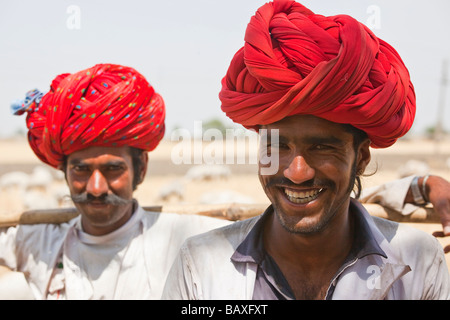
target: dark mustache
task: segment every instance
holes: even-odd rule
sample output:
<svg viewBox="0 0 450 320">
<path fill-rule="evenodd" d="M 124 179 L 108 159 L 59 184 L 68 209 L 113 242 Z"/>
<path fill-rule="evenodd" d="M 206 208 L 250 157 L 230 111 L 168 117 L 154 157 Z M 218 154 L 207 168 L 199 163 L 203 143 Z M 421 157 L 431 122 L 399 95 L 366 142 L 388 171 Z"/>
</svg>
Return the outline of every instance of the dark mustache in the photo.
<svg viewBox="0 0 450 320">
<path fill-rule="evenodd" d="M 297 188 L 324 188 L 331 189 L 335 188 L 335 184 L 334 182 L 330 180 L 320 179 L 312 179 L 304 182 L 300 184 L 297 184 L 285 177 L 272 177 L 265 186 L 266 189 L 275 186 L 280 186 L 290 188 L 288 187 Z"/>
<path fill-rule="evenodd" d="M 88 204 L 94 201 L 98 202 L 102 202 L 105 204 L 115 205 L 116 206 L 129 204 L 133 202 L 133 200 L 125 199 L 121 197 L 114 194 L 102 194 L 101 196 L 97 197 L 85 192 L 77 195 L 71 195 L 71 198 L 74 203 L 83 204 Z"/>
</svg>

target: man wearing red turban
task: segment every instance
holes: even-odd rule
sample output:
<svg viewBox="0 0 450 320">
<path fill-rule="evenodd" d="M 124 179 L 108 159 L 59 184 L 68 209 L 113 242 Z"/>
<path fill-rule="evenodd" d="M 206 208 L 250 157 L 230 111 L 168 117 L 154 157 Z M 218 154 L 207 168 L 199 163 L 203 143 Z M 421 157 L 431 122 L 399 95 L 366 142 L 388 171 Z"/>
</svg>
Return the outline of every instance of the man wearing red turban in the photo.
<svg viewBox="0 0 450 320">
<path fill-rule="evenodd" d="M 164 123 L 165 115 L 165 109 L 163 99 L 153 88 L 140 73 L 131 68 L 118 65 L 106 64 L 100 64 L 91 68 L 72 74 L 62 74 L 56 77 L 51 84 L 50 91 L 44 95 L 36 90 L 29 92 L 25 101 L 14 106 L 16 114 L 28 113 L 27 122 L 29 141 L 31 148 L 42 161 L 56 168 L 63 164 L 65 156 L 82 149 L 93 146 L 114 147 L 128 146 L 151 152 L 158 144 L 163 137 L 165 129 Z"/>
<path fill-rule="evenodd" d="M 223 220 L 198 216 L 144 211 L 133 197 L 133 192 L 143 180 L 146 173 L 148 161 L 147 152 L 153 150 L 163 137 L 165 109 L 163 100 L 141 74 L 129 67 L 109 64 L 101 64 L 73 74 L 63 74 L 56 77 L 45 95 L 37 91 L 29 92 L 25 101 L 12 105 L 16 114 L 28 113 L 27 120 L 29 143 L 35 153 L 43 162 L 64 171 L 72 199 L 80 215 L 66 223 L 57 225 L 49 224 L 23 225 L 0 230 L 0 272 L 3 265 L 26 276 L 26 281 L 16 281 L 15 293 L 19 291 L 19 284 L 31 291 L 21 297 L 41 299 L 159 299 L 168 270 L 179 247 L 187 237 L 229 223 Z"/>
<path fill-rule="evenodd" d="M 245 36 L 245 45 L 234 55 L 227 73 L 222 82 L 222 89 L 219 96 L 222 102 L 222 109 L 232 120 L 249 128 L 256 128 L 261 125 L 273 123 L 292 115 L 313 115 L 333 122 L 349 124 L 367 133 L 373 147 L 381 148 L 390 146 L 411 128 L 415 114 L 415 93 L 407 70 L 397 52 L 388 44 L 374 35 L 368 28 L 351 17 L 344 15 L 326 17 L 315 14 L 300 4 L 293 1 L 275 1 L 261 7 L 249 23 Z"/>
<path fill-rule="evenodd" d="M 410 129 L 415 115 L 415 96 L 408 72 L 396 51 L 353 18 L 343 15 L 328 17 L 317 15 L 295 1 L 276 0 L 260 7 L 247 26 L 244 46 L 235 55 L 223 80 L 220 95 L 223 110 L 233 121 L 260 131 L 260 159 L 276 162 L 275 171 L 267 174 L 268 163 L 260 161 L 259 178 L 272 205 L 260 216 L 188 239 L 181 249 L 166 283 L 162 298 L 179 299 L 444 299 L 450 299 L 450 280 L 442 246 L 432 235 L 393 222 L 373 217 L 351 195 L 354 186 L 370 161 L 370 146 L 381 148 L 390 146 Z M 425 182 L 437 178 L 414 180 L 418 199 L 431 196 Z"/>
</svg>

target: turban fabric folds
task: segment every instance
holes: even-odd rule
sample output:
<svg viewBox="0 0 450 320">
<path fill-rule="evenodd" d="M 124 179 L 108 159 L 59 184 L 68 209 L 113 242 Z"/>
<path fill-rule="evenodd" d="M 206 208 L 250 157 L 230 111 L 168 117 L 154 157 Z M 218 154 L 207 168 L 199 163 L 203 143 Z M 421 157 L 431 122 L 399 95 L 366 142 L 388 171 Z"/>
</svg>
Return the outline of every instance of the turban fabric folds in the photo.
<svg viewBox="0 0 450 320">
<path fill-rule="evenodd" d="M 153 88 L 142 75 L 132 68 L 110 64 L 99 64 L 91 68 L 72 74 L 62 74 L 56 77 L 51 84 L 50 91 L 44 95 L 36 91 L 28 93 L 24 102 L 15 107 L 15 114 L 21 114 L 27 111 L 27 121 L 29 144 L 40 160 L 56 168 L 63 162 L 65 156 L 82 149 L 93 146 L 115 147 L 128 146 L 150 151 L 154 149 L 163 137 L 165 129 L 164 121 L 165 117 L 165 108 L 163 99 Z"/>
<path fill-rule="evenodd" d="M 348 15 L 339 15 L 328 17 L 317 15 L 302 5 L 294 1 L 276 0 L 260 7 L 248 25 L 245 36 L 245 44 L 233 57 L 226 75 L 222 80 L 222 89 L 219 95 L 222 104 L 221 108 L 229 118 L 247 128 L 257 129 L 261 125 L 270 124 L 292 115 L 303 114 L 313 115 L 333 122 L 349 124 L 367 133 L 372 143 L 372 147 L 383 148 L 391 145 L 411 128 L 415 114 L 415 95 L 408 71 L 397 52 L 389 44 L 378 38 L 368 28 Z"/>
</svg>

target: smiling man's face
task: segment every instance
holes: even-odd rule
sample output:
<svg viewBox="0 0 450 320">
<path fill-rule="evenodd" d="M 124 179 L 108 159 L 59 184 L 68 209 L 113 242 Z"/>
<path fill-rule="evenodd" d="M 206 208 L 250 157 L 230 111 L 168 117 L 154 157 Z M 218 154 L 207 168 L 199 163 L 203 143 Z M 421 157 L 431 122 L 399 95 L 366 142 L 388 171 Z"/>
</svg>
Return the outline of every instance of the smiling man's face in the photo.
<svg viewBox="0 0 450 320">
<path fill-rule="evenodd" d="M 304 115 L 299 115 L 286 118 L 273 124 L 262 126 L 262 129 L 267 129 L 269 136 L 272 129 L 278 129 L 279 143 L 273 143 L 270 138 L 264 139 L 268 144 L 260 146 L 260 154 L 272 154 L 278 151 L 279 159 L 279 165 L 277 173 L 270 175 L 261 175 L 261 168 L 265 167 L 260 163 L 259 177 L 266 194 L 272 203 L 275 212 L 281 225 L 291 233 L 302 234 L 310 234 L 319 232 L 337 215 L 341 215 L 348 210 L 350 195 L 354 185 L 357 171 L 363 171 L 370 160 L 369 140 L 364 142 L 355 150 L 353 144 L 353 135 L 343 125 L 331 122 L 314 116 Z"/>
</svg>

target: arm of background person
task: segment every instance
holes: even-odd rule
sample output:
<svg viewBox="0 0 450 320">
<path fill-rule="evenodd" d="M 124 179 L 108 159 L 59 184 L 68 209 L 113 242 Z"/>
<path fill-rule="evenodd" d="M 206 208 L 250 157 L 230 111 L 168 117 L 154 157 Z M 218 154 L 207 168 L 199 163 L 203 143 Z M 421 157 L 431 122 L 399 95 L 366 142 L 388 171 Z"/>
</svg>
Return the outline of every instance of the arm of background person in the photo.
<svg viewBox="0 0 450 320">
<path fill-rule="evenodd" d="M 450 182 L 439 176 L 429 175 L 425 183 L 425 198 L 432 204 L 435 211 L 439 214 L 442 226 L 443 226 L 443 235 L 450 236 Z M 410 187 L 405 199 L 405 202 L 408 203 L 414 202 L 412 192 Z M 422 186 L 424 181 L 424 177 L 419 177 L 418 184 L 420 186 Z"/>
<path fill-rule="evenodd" d="M 394 180 L 379 186 L 363 189 L 360 199 L 362 203 L 377 203 L 396 211 L 404 215 L 409 215 L 420 207 L 420 205 L 415 204 L 411 186 L 414 176 L 410 176 L 405 178 Z M 435 211 L 439 214 L 443 228 L 443 235 L 450 236 L 450 182 L 439 176 L 431 175 L 426 179 L 425 190 L 425 197 L 433 206 Z M 419 177 L 418 184 L 421 190 L 423 185 L 424 177 Z"/>
</svg>

